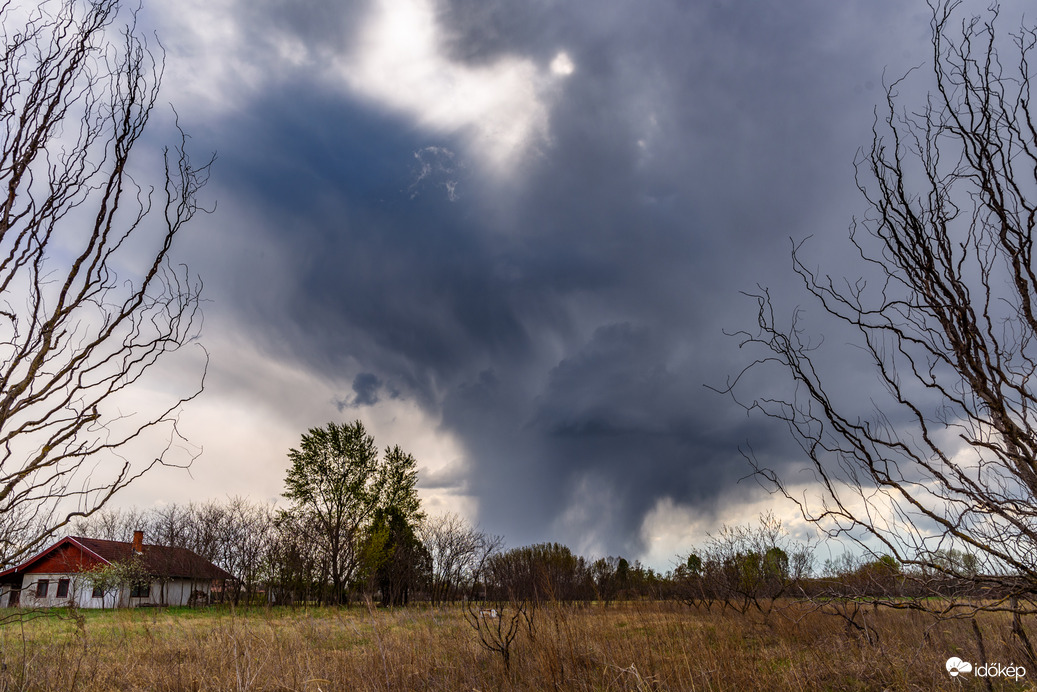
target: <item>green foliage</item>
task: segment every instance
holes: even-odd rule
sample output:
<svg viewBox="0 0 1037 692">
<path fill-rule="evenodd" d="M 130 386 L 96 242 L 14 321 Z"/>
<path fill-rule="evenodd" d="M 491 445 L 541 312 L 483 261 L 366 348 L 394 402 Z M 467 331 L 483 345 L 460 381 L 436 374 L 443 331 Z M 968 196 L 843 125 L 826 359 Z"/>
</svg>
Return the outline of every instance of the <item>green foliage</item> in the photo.
<svg viewBox="0 0 1037 692">
<path fill-rule="evenodd" d="M 764 578 L 771 579 L 777 579 L 783 581 L 787 581 L 789 577 L 789 557 L 785 550 L 779 547 L 775 546 L 768 549 L 763 557 L 761 568 Z"/>
<path fill-rule="evenodd" d="M 543 543 L 513 549 L 491 557 L 487 566 L 487 584 L 491 599 L 501 599 L 516 598 L 536 601 L 590 599 L 594 592 L 594 577 L 584 558 L 576 555 L 566 546 L 556 543 Z"/>
<path fill-rule="evenodd" d="M 305 531 L 318 555 L 314 562 L 325 566 L 323 580 L 330 585 L 330 593 L 320 599 L 329 602 L 339 602 L 346 597 L 348 584 L 369 585 L 378 573 L 385 575 L 387 569 L 396 574 L 395 562 L 410 554 L 417 543 L 414 530 L 423 516 L 417 491 L 417 461 L 398 446 L 386 448 L 384 455 L 379 456 L 373 437 L 367 433 L 361 421 L 346 424 L 330 423 L 322 428 L 313 428 L 303 435 L 299 448 L 289 451 L 290 468 L 286 477 L 285 497 L 294 503 L 289 513 L 294 525 Z"/>
<path fill-rule="evenodd" d="M 420 522 L 424 515 L 420 508 L 420 500 L 417 494 L 416 486 L 418 477 L 417 472 L 417 462 L 413 456 L 405 452 L 398 446 L 386 449 L 381 470 L 380 489 L 380 506 L 384 512 L 393 512 L 412 529 Z"/>
<path fill-rule="evenodd" d="M 607 604 L 616 599 L 629 583 L 629 563 L 621 557 L 611 557 L 605 558 L 600 558 L 590 565 L 590 573 L 597 599 Z"/>
<path fill-rule="evenodd" d="M 628 584 L 630 579 L 630 567 L 629 562 L 623 557 L 619 558 L 616 570 L 616 576 L 618 587 L 621 589 L 625 588 Z"/>
<path fill-rule="evenodd" d="M 420 583 L 428 583 L 431 571 L 431 559 L 428 551 L 417 538 L 414 525 L 403 512 L 396 508 L 390 507 L 377 513 L 370 532 L 365 551 L 365 557 L 380 592 L 383 606 L 399 606 L 408 604 L 410 589 Z"/>
<path fill-rule="evenodd" d="M 83 572 L 86 583 L 93 589 L 100 589 L 102 593 L 102 605 L 117 606 L 120 594 L 123 589 L 135 586 L 147 584 L 151 581 L 151 576 L 140 561 L 134 558 L 128 560 L 115 562 L 104 565 L 99 565 L 90 570 Z"/>
<path fill-rule="evenodd" d="M 382 597 L 382 606 L 404 605 L 408 602 L 410 589 L 418 582 L 427 580 L 430 569 L 430 556 L 417 537 L 416 530 L 424 515 L 420 508 L 420 500 L 417 494 L 417 463 L 413 456 L 404 452 L 399 446 L 386 449 L 381 470 L 379 503 L 365 543 L 364 559 L 367 572 L 373 575 Z"/>
<path fill-rule="evenodd" d="M 590 572 L 594 585 L 597 599 L 607 604 L 614 600 L 616 595 L 614 558 L 599 558 L 592 563 L 590 567 Z"/>
<path fill-rule="evenodd" d="M 782 522 L 770 513 L 761 514 L 758 524 L 737 526 L 723 525 L 716 534 L 711 534 L 701 553 L 689 556 L 686 563 L 675 570 L 676 587 L 686 600 L 717 599 L 744 611 L 750 607 L 762 609 L 761 599 L 773 599 L 782 595 L 797 582 L 807 577 L 812 569 L 813 557 L 810 546 L 792 540 Z"/>
<path fill-rule="evenodd" d="M 901 574 L 901 565 L 892 555 L 885 554 L 872 564 L 876 569 L 883 571 L 889 574 Z"/>
<path fill-rule="evenodd" d="M 329 423 L 326 428 L 313 428 L 303 435 L 300 448 L 289 451 L 290 468 L 285 481 L 286 489 L 284 496 L 296 504 L 333 518 L 342 516 L 351 509 L 355 511 L 373 507 L 379 492 L 377 475 L 378 457 L 373 437 L 367 434 L 361 421 L 350 424 Z"/>
<path fill-rule="evenodd" d="M 979 561 L 976 555 L 953 548 L 934 551 L 930 558 L 933 567 L 937 570 L 949 575 L 959 577 L 976 577 L 979 572 Z"/>
</svg>

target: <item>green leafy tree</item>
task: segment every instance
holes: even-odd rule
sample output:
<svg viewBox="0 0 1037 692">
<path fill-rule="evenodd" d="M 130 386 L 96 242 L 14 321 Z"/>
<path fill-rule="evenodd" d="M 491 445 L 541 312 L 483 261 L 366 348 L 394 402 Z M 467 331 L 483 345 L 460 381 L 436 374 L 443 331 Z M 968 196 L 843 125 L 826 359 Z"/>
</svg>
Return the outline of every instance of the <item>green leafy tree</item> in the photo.
<svg viewBox="0 0 1037 692">
<path fill-rule="evenodd" d="M 431 572 L 431 559 L 428 551 L 417 537 L 414 526 L 400 510 L 391 507 L 379 511 L 372 528 L 371 548 L 367 553 L 372 562 L 374 580 L 381 595 L 381 605 L 386 606 L 406 605 L 409 601 L 411 588 L 428 582 Z"/>
<path fill-rule="evenodd" d="M 367 433 L 360 420 L 347 424 L 330 423 L 322 428 L 313 428 L 303 435 L 299 448 L 289 451 L 290 468 L 286 477 L 285 497 L 294 503 L 288 512 L 307 519 L 297 524 L 308 528 L 308 539 L 319 556 L 330 593 L 322 593 L 321 601 L 339 603 L 348 597 L 347 586 L 367 572 L 375 572 L 393 543 L 391 534 L 379 533 L 378 518 L 392 512 L 398 514 L 411 529 L 422 516 L 416 489 L 417 475 L 415 458 L 397 447 L 387 448 L 383 457 L 379 456 L 373 437 Z M 382 520 L 382 527 L 387 527 L 389 522 Z"/>
<path fill-rule="evenodd" d="M 416 489 L 418 477 L 416 460 L 413 456 L 405 452 L 398 446 L 386 449 L 383 459 L 379 502 L 381 508 L 394 511 L 413 530 L 424 517 Z"/>
<path fill-rule="evenodd" d="M 285 497 L 293 502 L 292 512 L 306 516 L 312 521 L 299 524 L 311 528 L 311 544 L 321 554 L 325 574 L 331 585 L 330 601 L 339 602 L 345 595 L 345 587 L 357 569 L 360 555 L 356 547 L 378 504 L 381 483 L 378 454 L 373 437 L 368 435 L 360 420 L 350 424 L 329 423 L 325 428 L 314 428 L 302 436 L 300 447 L 289 451 L 290 468 L 286 478 Z"/>
<path fill-rule="evenodd" d="M 405 605 L 408 601 L 411 587 L 428 578 L 430 570 L 430 555 L 417 537 L 417 527 L 424 517 L 417 492 L 417 464 L 414 457 L 397 446 L 385 449 L 379 503 L 372 525 L 366 557 L 370 561 L 369 568 L 380 591 L 382 606 Z"/>
<path fill-rule="evenodd" d="M 670 575 L 670 592 L 672 596 L 690 605 L 695 606 L 702 604 L 709 606 L 712 602 L 711 593 L 704 588 L 704 564 L 702 558 L 697 553 L 692 553 L 683 561 L 676 566 Z"/>
<path fill-rule="evenodd" d="M 611 556 L 607 558 L 600 558 L 590 565 L 590 572 L 597 598 L 607 606 L 618 596 L 618 586 L 617 569 L 620 558 Z"/>
<path fill-rule="evenodd" d="M 935 550 L 933 561 L 937 567 L 938 572 L 945 575 L 962 578 L 973 578 L 977 576 L 979 569 L 979 560 L 975 555 L 955 548 Z"/>
<path fill-rule="evenodd" d="M 763 557 L 762 569 L 765 578 L 768 579 L 776 580 L 780 583 L 788 580 L 790 572 L 789 567 L 789 557 L 785 550 L 779 547 L 775 546 L 767 549 Z"/>
<path fill-rule="evenodd" d="M 132 558 L 124 561 L 118 561 L 96 567 L 83 573 L 87 585 L 93 589 L 100 589 L 103 608 L 109 604 L 113 607 L 121 605 L 123 591 L 136 586 L 142 586 L 147 584 L 153 579 L 140 560 Z"/>
<path fill-rule="evenodd" d="M 630 586 L 630 566 L 628 561 L 624 558 L 620 557 L 617 564 L 616 571 L 616 585 L 620 594 Z"/>
<path fill-rule="evenodd" d="M 810 547 L 792 540 L 781 521 L 769 512 L 761 515 L 758 525 L 729 526 L 724 524 L 715 535 L 711 534 L 699 561 L 703 589 L 709 592 L 709 596 L 744 612 L 751 606 L 763 611 L 762 598 L 771 603 L 797 581 L 806 577 L 813 559 Z"/>
<path fill-rule="evenodd" d="M 895 558 L 888 554 L 884 554 L 874 563 L 875 567 L 884 571 L 889 574 L 901 574 L 901 565 Z"/>
</svg>

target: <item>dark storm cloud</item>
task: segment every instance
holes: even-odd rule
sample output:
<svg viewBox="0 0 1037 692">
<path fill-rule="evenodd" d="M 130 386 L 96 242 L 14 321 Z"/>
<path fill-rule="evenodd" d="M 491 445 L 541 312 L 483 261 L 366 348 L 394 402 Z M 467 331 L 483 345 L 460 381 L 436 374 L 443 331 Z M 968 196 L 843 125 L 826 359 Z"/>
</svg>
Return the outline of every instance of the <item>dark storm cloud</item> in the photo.
<svg viewBox="0 0 1037 692">
<path fill-rule="evenodd" d="M 782 437 L 777 426 L 751 421 L 733 411 L 728 401 L 703 389 L 702 382 L 721 375 L 672 358 L 677 339 L 663 330 L 655 331 L 621 323 L 598 327 L 588 341 L 554 366 L 531 403 L 523 383 L 493 371 L 483 371 L 474 380 L 457 388 L 444 404 L 445 424 L 463 431 L 479 463 L 471 471 L 471 488 L 479 497 L 492 498 L 486 521 L 510 529 L 509 538 L 521 542 L 542 540 L 545 535 L 570 541 L 605 544 L 610 550 L 636 555 L 643 547 L 638 530 L 644 517 L 661 497 L 668 497 L 710 513 L 721 495 L 745 492 L 735 486 L 750 472 L 738 449 L 751 437 L 768 455 L 763 461 L 786 460 L 796 451 L 792 442 Z M 581 503 L 583 519 L 572 523 L 563 517 Z"/>
<path fill-rule="evenodd" d="M 425 479 L 438 487 L 467 487 L 480 501 L 483 526 L 515 543 L 546 539 L 602 545 L 609 551 L 639 552 L 643 517 L 664 497 L 708 510 L 749 471 L 738 449 L 750 440 L 764 462 L 782 465 L 795 458 L 795 448 L 773 425 L 753 419 L 702 384 L 720 385 L 747 361 L 723 331 L 752 325 L 754 305 L 738 293 L 761 282 L 803 300 L 789 270 L 788 238 L 816 234 L 820 259 L 843 238 L 850 215 L 859 208 L 851 165 L 855 148 L 866 141 L 883 66 L 898 71 L 924 58 L 916 27 L 897 24 L 900 3 L 641 3 L 440 2 L 438 15 L 453 59 L 487 66 L 503 56 L 527 57 L 544 67 L 563 49 L 576 65 L 549 109 L 549 136 L 515 174 L 498 181 L 478 173 L 465 132 L 433 134 L 371 103 L 331 91 L 301 71 L 253 100 L 234 123 L 223 124 L 220 171 L 233 205 L 263 223 L 235 232 L 262 240 L 277 256 L 277 282 L 238 259 L 230 295 L 244 331 L 272 352 L 330 375 L 360 365 L 346 400 L 372 406 L 384 390 L 418 401 L 462 441 L 467 454 L 467 478 Z M 288 20 L 281 29 L 325 40 L 325 28 Z M 326 25 L 322 10 L 305 21 Z"/>
<path fill-rule="evenodd" d="M 463 204 L 452 203 L 444 190 L 413 195 L 413 183 L 422 177 L 413 155 L 428 143 L 398 121 L 379 112 L 301 89 L 253 105 L 261 115 L 220 158 L 237 188 L 269 223 L 266 228 L 251 230 L 275 243 L 283 270 L 291 275 L 290 293 L 273 295 L 265 288 L 269 278 L 259 274 L 241 277 L 236 287 L 250 327 L 275 350 L 284 350 L 316 367 L 340 367 L 348 356 L 378 367 L 390 385 L 399 385 L 424 401 L 433 400 L 432 379 L 449 382 L 479 362 L 520 361 L 531 348 L 525 320 L 531 312 L 538 328 L 553 321 L 550 286 L 539 283 L 553 275 L 562 287 L 577 282 L 590 288 L 604 283 L 607 268 L 588 258 L 552 256 L 521 243 L 502 248 Z M 267 331 L 267 325 L 280 320 L 284 311 L 291 316 L 281 327 L 298 326 L 301 342 L 286 341 L 284 331 Z"/>
<path fill-rule="evenodd" d="M 361 373 L 354 378 L 353 385 L 353 391 L 356 393 L 353 401 L 353 406 L 371 406 L 375 404 L 379 401 L 379 391 L 384 383 L 375 375 L 371 373 Z"/>
</svg>

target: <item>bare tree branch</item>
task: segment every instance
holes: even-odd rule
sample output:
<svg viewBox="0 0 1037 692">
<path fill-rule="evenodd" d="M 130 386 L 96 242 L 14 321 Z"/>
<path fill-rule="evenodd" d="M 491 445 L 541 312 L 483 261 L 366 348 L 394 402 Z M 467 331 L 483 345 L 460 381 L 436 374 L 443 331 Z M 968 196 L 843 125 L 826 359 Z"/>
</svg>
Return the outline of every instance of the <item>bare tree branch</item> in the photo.
<svg viewBox="0 0 1037 692">
<path fill-rule="evenodd" d="M 162 65 L 136 30 L 134 13 L 120 20 L 120 0 L 42 2 L 21 22 L 11 2 L 0 7 L 0 121 L 0 197 L 0 560 L 9 562 L 25 555 L 70 521 L 97 511 L 116 493 L 155 465 L 168 463 L 167 451 L 184 444 L 176 425 L 180 407 L 201 392 L 201 383 L 155 412 L 134 412 L 127 395 L 158 361 L 196 338 L 200 325 L 200 281 L 170 259 L 171 246 L 180 229 L 201 210 L 196 196 L 207 180 L 211 159 L 198 166 L 187 156 L 183 131 L 177 147 L 165 151 L 164 183 L 160 192 L 137 184 L 131 176 L 131 153 L 143 134 L 159 93 Z M 168 440 L 163 450 L 147 459 L 129 458 L 131 447 L 158 434 Z M 162 213 L 151 214 L 157 202 Z"/>
<path fill-rule="evenodd" d="M 744 405 L 785 423 L 809 461 L 821 494 L 801 497 L 773 470 L 755 463 L 758 474 L 798 503 L 805 516 L 833 535 L 849 536 L 892 556 L 920 583 L 937 590 L 953 583 L 958 592 L 984 597 L 990 608 L 1006 608 L 1011 597 L 1037 590 L 1037 396 L 1032 385 L 1037 363 L 1037 291 L 1032 237 L 1037 213 L 1037 130 L 1031 110 L 1030 61 L 1037 38 L 1034 28 L 1023 28 L 1007 43 L 995 32 L 998 10 L 957 22 L 958 1 L 932 5 L 932 61 L 928 96 L 919 107 L 907 107 L 905 95 L 925 73 L 917 70 L 887 86 L 884 110 L 877 116 L 872 144 L 856 161 L 858 186 L 871 211 L 851 226 L 850 236 L 867 274 L 855 280 L 833 277 L 806 266 L 801 243 L 793 247 L 794 266 L 808 291 L 828 313 L 852 329 L 885 392 L 869 417 L 836 393 L 809 336 L 803 332 L 798 311 L 787 328 L 776 319 L 770 293 L 764 288 L 754 296 L 759 306 L 757 331 L 740 333 L 743 346 L 762 347 L 764 355 L 723 388 Z M 774 366 L 792 376 L 791 397 L 750 399 L 743 395 L 742 374 Z M 952 550 L 971 557 L 968 561 L 946 559 Z M 1010 67 L 1000 61 L 1006 49 L 1015 59 Z M 1017 599 L 1020 608 L 1033 608 L 1030 599 Z"/>
</svg>

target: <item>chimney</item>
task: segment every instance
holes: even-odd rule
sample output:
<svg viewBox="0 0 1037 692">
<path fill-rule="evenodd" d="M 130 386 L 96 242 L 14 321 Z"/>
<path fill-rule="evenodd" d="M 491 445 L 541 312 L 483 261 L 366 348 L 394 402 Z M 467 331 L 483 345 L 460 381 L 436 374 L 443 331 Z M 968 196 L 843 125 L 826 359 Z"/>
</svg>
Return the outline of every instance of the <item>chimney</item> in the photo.
<svg viewBox="0 0 1037 692">
<path fill-rule="evenodd" d="M 143 531 L 139 530 L 135 530 L 133 534 L 132 549 L 134 554 L 139 555 L 143 555 Z"/>
</svg>

